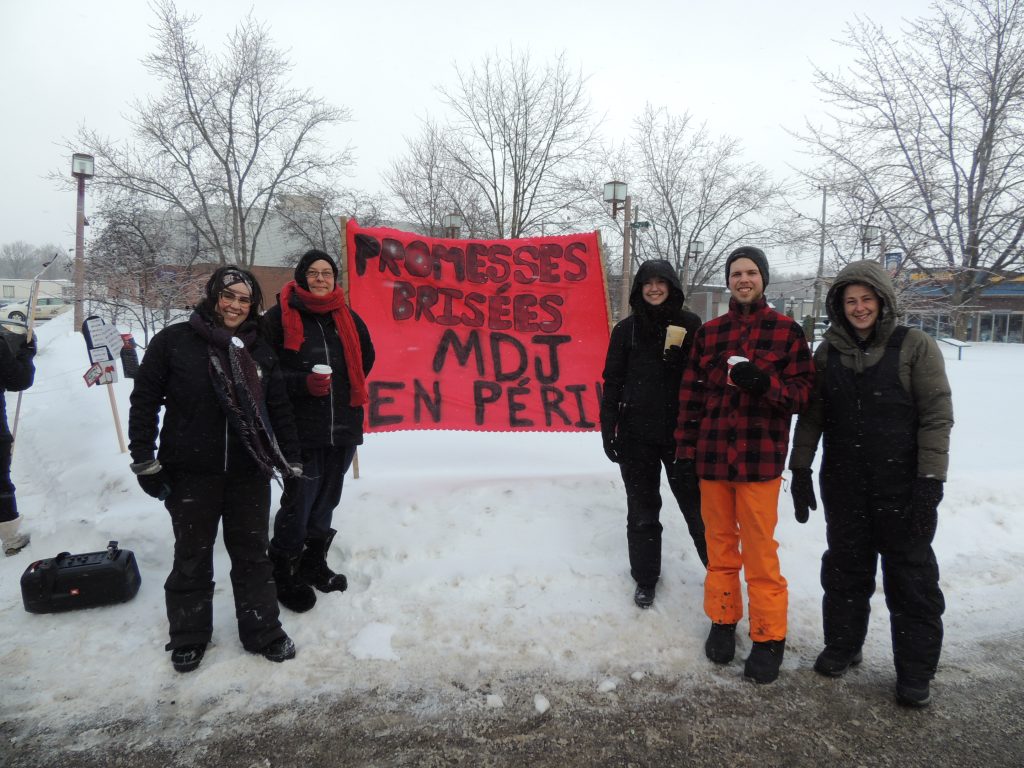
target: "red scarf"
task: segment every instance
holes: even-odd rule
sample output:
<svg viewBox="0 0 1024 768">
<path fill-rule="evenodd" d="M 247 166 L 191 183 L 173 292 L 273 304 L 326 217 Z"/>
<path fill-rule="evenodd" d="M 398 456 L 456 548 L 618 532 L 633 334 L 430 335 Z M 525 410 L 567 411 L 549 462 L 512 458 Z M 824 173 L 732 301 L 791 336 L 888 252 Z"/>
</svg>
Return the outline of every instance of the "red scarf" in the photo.
<svg viewBox="0 0 1024 768">
<path fill-rule="evenodd" d="M 293 281 L 287 283 L 282 289 L 280 302 L 284 337 L 284 349 L 297 352 L 304 340 L 304 330 L 300 313 L 289 301 L 293 295 L 298 297 L 304 307 L 310 312 L 316 314 L 331 314 L 341 340 L 350 384 L 350 406 L 363 406 L 368 400 L 362 361 L 362 350 L 355 324 L 340 287 L 336 286 L 330 294 L 319 298 Z"/>
</svg>

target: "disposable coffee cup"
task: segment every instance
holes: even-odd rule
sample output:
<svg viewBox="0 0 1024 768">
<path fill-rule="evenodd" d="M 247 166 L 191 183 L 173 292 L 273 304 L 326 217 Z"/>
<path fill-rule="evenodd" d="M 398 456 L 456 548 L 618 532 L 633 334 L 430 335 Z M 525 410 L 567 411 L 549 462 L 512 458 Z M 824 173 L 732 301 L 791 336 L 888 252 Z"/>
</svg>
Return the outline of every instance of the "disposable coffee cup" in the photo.
<svg viewBox="0 0 1024 768">
<path fill-rule="evenodd" d="M 332 368 L 328 365 L 322 364 L 318 364 L 313 366 L 312 371 L 314 374 L 323 375 L 332 375 Z"/>
<path fill-rule="evenodd" d="M 686 335 L 686 330 L 684 327 L 671 324 L 667 326 L 666 332 L 665 345 L 664 349 L 667 350 L 672 347 L 677 347 L 681 346 Z"/>
<path fill-rule="evenodd" d="M 729 357 L 727 360 L 728 371 L 727 376 L 727 381 L 729 385 L 735 386 L 735 385 L 731 377 L 731 371 L 733 366 L 741 362 L 748 362 L 748 358 L 741 356 L 734 355 Z"/>
</svg>

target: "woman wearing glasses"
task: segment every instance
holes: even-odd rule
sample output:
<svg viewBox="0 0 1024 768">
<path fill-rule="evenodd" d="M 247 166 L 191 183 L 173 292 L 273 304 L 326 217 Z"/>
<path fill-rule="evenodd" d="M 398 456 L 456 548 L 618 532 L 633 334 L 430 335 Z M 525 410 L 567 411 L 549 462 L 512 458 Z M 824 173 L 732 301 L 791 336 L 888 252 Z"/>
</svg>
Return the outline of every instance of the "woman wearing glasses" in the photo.
<svg viewBox="0 0 1024 768">
<path fill-rule="evenodd" d="M 295 657 L 295 646 L 282 628 L 267 550 L 271 476 L 290 478 L 301 475 L 298 441 L 290 404 L 275 354 L 256 331 L 262 292 L 252 273 L 234 267 L 221 267 L 208 279 L 205 296 L 187 321 L 168 326 L 153 337 L 135 379 L 129 418 L 131 467 L 145 493 L 163 501 L 170 514 L 175 539 L 173 565 L 165 587 L 172 664 L 179 673 L 197 669 L 212 638 L 213 548 L 219 524 L 223 521 L 224 542 L 232 564 L 230 573 L 239 635 L 244 648 L 277 663 Z M 161 407 L 165 408 L 158 438 L 158 418 Z"/>
<path fill-rule="evenodd" d="M 376 357 L 368 330 L 361 318 L 347 306 L 342 289 L 337 284 L 338 269 L 333 259 L 324 251 L 310 250 L 298 261 L 293 280 L 283 287 L 278 304 L 267 311 L 264 319 L 267 337 L 279 357 L 298 426 L 304 477 L 286 480 L 280 508 L 276 514 L 270 550 L 279 602 L 290 610 L 301 612 L 311 609 L 317 600 L 313 587 L 322 592 L 345 591 L 348 579 L 327 566 L 327 554 L 336 532 L 332 526 L 334 511 L 342 495 L 344 477 L 363 438 L 363 405 L 368 401 L 365 379 Z"/>
</svg>

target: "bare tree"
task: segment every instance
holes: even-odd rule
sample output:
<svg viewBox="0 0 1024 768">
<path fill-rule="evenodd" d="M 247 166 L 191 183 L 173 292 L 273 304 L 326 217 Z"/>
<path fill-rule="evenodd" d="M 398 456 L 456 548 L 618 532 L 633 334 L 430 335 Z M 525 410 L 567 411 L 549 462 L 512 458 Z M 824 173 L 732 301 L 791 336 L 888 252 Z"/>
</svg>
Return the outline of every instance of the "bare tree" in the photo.
<svg viewBox="0 0 1024 768">
<path fill-rule="evenodd" d="M 208 260 L 202 241 L 190 221 L 175 209 L 157 213 L 147 207 L 148 200 L 136 192 L 106 196 L 95 218 L 100 222 L 88 253 L 88 268 L 90 304 L 101 311 L 116 325 L 122 317 L 133 319 L 133 326 L 142 329 L 145 345 L 150 335 L 188 310 L 200 294 L 205 274 L 201 274 L 194 265 Z"/>
<path fill-rule="evenodd" d="M 387 199 L 380 193 L 370 194 L 354 189 L 337 190 L 326 186 L 302 196 L 279 196 L 276 212 L 282 221 L 285 233 L 291 236 L 292 249 L 282 253 L 281 264 L 294 265 L 305 250 L 316 248 L 330 254 L 338 264 L 343 274 L 346 269 L 345 261 L 341 258 L 344 233 L 342 226 L 343 218 L 355 218 L 363 226 L 381 226 L 387 217 Z"/>
<path fill-rule="evenodd" d="M 339 154 L 326 151 L 317 138 L 322 130 L 350 118 L 348 110 L 330 106 L 307 90 L 293 89 L 286 80 L 291 66 L 283 52 L 273 46 L 268 30 L 249 15 L 230 33 L 222 56 L 207 53 L 196 41 L 192 32 L 198 17 L 180 13 L 171 0 L 155 0 L 156 21 L 153 27 L 156 48 L 143 63 L 164 87 L 161 95 L 133 103 L 131 119 L 135 140 L 122 146 L 84 127 L 71 145 L 83 147 L 96 156 L 97 175 L 93 183 L 100 189 L 114 189 L 144 195 L 155 209 L 176 209 L 191 224 L 217 262 L 252 266 L 256 258 L 257 242 L 271 214 L 274 201 L 281 194 L 304 194 L 337 175 L 352 162 L 348 150 Z"/>
<path fill-rule="evenodd" d="M 948 274 L 951 279 L 938 281 L 953 306 L 957 337 L 965 337 L 966 318 L 959 310 L 968 308 L 992 277 L 1019 268 L 1024 222 L 1024 2 L 1020 0 L 936 0 L 934 16 L 910 22 L 900 36 L 893 36 L 869 20 L 861 19 L 848 27 L 846 43 L 856 54 L 855 64 L 844 74 L 816 70 L 816 85 L 835 111 L 827 128 L 808 125 L 803 138 L 819 157 L 864 194 L 874 224 L 882 226 L 883 245 L 900 247 L 908 261 L 923 271 Z"/>
<path fill-rule="evenodd" d="M 536 66 L 527 53 L 511 51 L 506 58 L 491 56 L 465 69 L 456 66 L 457 86 L 439 89 L 444 102 L 451 112 L 448 120 L 439 126 L 427 120 L 421 136 L 410 140 L 408 155 L 394 164 L 386 181 L 407 214 L 426 231 L 434 231 L 441 215 L 453 211 L 462 214 L 474 235 L 489 237 L 520 237 L 540 230 L 547 221 L 562 221 L 565 209 L 588 199 L 589 192 L 579 190 L 578 177 L 581 165 L 596 147 L 596 126 L 585 90 L 585 77 L 569 68 L 564 55 L 545 65 Z"/>
<path fill-rule="evenodd" d="M 767 245 L 776 242 L 780 235 L 777 219 L 780 207 L 780 188 L 760 165 L 743 160 L 739 141 L 729 136 L 713 136 L 706 124 L 697 124 L 689 113 L 674 115 L 666 109 L 647 105 L 642 115 L 635 120 L 632 147 L 635 157 L 633 163 L 639 184 L 634 185 L 634 198 L 642 201 L 644 218 L 651 218 L 649 254 L 671 261 L 687 280 L 686 290 L 720 278 L 720 271 L 727 253 L 741 242 Z M 688 254 L 690 244 L 702 242 L 702 251 Z"/>
<path fill-rule="evenodd" d="M 22 241 L 17 241 L 10 243 L 5 243 L 0 249 L 0 273 L 9 278 L 29 278 L 39 271 L 40 264 L 36 247 Z"/>
</svg>

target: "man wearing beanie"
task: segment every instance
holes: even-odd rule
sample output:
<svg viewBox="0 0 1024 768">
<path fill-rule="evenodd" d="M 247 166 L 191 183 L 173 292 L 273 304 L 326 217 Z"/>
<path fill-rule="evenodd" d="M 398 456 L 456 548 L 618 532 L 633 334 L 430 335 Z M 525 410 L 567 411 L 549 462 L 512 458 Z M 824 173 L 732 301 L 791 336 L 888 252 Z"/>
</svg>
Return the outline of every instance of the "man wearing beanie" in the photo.
<svg viewBox="0 0 1024 768">
<path fill-rule="evenodd" d="M 731 296 L 728 312 L 698 329 L 681 382 L 675 471 L 678 477 L 699 485 L 707 543 L 708 569 L 704 591 L 704 609 L 712 624 L 705 646 L 706 656 L 715 663 L 728 664 L 735 656 L 735 629 L 743 614 L 740 572 L 742 568 L 747 585 L 751 649 L 744 668 L 745 677 L 758 683 L 771 683 L 777 678 L 785 649 L 788 602 L 787 582 L 781 575 L 774 534 L 778 518 L 777 501 L 788 448 L 791 418 L 807 403 L 814 381 L 814 366 L 802 329 L 796 322 L 770 308 L 763 294 L 770 275 L 764 252 L 754 246 L 743 246 L 728 254 L 725 273 Z"/>
</svg>

